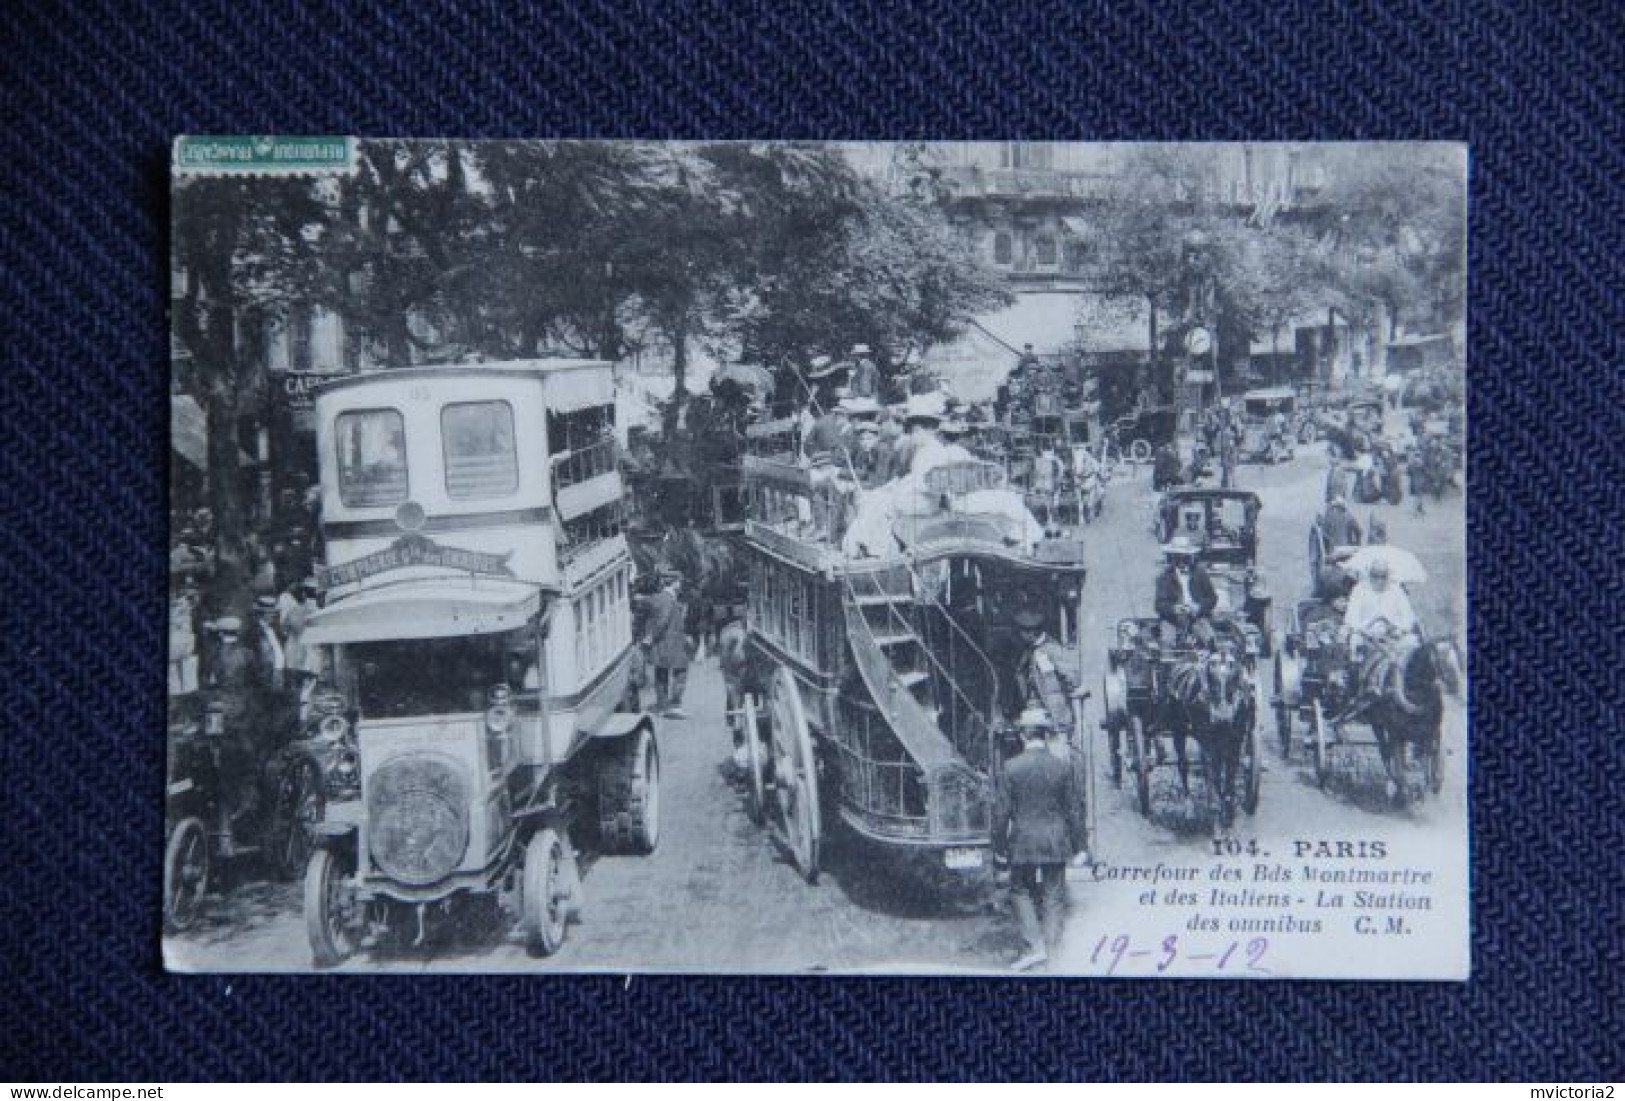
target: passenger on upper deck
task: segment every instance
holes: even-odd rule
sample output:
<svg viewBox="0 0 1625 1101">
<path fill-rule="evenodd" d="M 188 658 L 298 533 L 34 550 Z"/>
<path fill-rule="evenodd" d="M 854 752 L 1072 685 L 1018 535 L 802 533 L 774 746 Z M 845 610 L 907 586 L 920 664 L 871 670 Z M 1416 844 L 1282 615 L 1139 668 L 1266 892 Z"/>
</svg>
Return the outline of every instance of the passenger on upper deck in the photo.
<svg viewBox="0 0 1625 1101">
<path fill-rule="evenodd" d="M 842 402 L 815 418 L 803 441 L 803 455 L 809 461 L 824 455 L 839 456 L 848 453 L 851 449 L 853 432 L 848 412 Z"/>
<path fill-rule="evenodd" d="M 942 402 L 940 396 L 932 394 L 917 394 L 910 397 L 905 423 L 909 433 L 899 445 L 899 474 L 919 474 L 933 467 L 974 458 L 963 446 L 943 442 L 939 431 L 942 421 Z"/>
<path fill-rule="evenodd" d="M 875 400 L 880 397 L 881 374 L 867 344 L 858 344 L 851 349 L 852 373 L 849 386 L 853 397 Z"/>
</svg>

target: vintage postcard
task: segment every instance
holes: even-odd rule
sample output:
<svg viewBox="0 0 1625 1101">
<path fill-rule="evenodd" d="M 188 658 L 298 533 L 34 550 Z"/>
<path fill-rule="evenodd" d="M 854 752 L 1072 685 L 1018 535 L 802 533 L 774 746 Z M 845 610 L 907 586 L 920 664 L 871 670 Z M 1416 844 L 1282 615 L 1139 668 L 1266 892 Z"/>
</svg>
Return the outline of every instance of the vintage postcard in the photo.
<svg viewBox="0 0 1625 1101">
<path fill-rule="evenodd" d="M 1469 969 L 1464 472 L 1466 148 L 1442 143 L 735 143 L 392 140 L 250 136 L 179 138 L 174 145 L 168 786 L 163 875 L 164 958 L 174 971 L 343 971 L 1021 974 L 1077 977 L 1466 979 Z"/>
</svg>

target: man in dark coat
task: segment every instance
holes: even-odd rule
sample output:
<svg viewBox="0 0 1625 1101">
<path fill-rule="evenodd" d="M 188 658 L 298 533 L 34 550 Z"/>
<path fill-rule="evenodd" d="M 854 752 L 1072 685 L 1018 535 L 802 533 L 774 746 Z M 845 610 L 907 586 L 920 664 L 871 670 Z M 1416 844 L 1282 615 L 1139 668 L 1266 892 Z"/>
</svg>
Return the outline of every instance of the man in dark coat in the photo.
<svg viewBox="0 0 1625 1101">
<path fill-rule="evenodd" d="M 1349 511 L 1342 496 L 1334 494 L 1331 498 L 1321 521 L 1322 532 L 1328 547 L 1352 546 L 1361 544 L 1361 530 Z"/>
<path fill-rule="evenodd" d="M 1013 963 L 1015 970 L 1027 970 L 1045 963 L 1059 942 L 1066 903 L 1066 865 L 1084 847 L 1085 837 L 1082 802 L 1071 767 L 1048 749 L 1047 739 L 1053 728 L 1048 713 L 1034 706 L 1022 714 L 1019 724 L 1024 750 L 1006 764 L 996 807 L 993 836 L 1011 863 L 1012 900 L 1028 950 Z"/>
<path fill-rule="evenodd" d="M 669 718 L 682 719 L 687 717 L 681 706 L 690 658 L 686 628 L 687 609 L 680 599 L 681 575 L 672 570 L 661 574 L 662 588 L 650 600 L 642 645 L 648 651 L 650 664 L 654 670 L 656 693 L 655 711 Z"/>
<path fill-rule="evenodd" d="M 1164 549 L 1167 566 L 1156 580 L 1155 609 L 1161 622 L 1164 645 L 1176 646 L 1193 639 L 1201 645 L 1210 645 L 1214 636 L 1210 618 L 1217 603 L 1217 593 L 1209 575 L 1197 560 L 1197 548 L 1185 536 L 1177 536 Z"/>
</svg>

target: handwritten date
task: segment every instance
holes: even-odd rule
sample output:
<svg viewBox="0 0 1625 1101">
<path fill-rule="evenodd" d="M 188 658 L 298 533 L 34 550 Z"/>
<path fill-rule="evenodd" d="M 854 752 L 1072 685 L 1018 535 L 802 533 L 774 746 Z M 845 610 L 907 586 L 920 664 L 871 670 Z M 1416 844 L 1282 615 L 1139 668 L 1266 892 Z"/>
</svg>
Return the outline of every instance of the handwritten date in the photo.
<svg viewBox="0 0 1625 1101">
<path fill-rule="evenodd" d="M 1233 940 L 1220 951 L 1207 951 L 1208 945 L 1188 945 L 1176 934 L 1168 934 L 1156 945 L 1136 941 L 1126 932 L 1113 937 L 1109 934 L 1100 936 L 1089 958 L 1092 967 L 1104 966 L 1108 976 L 1133 969 L 1141 959 L 1152 963 L 1157 973 L 1164 973 L 1179 960 L 1208 965 L 1216 973 L 1246 974 L 1271 974 L 1263 961 L 1269 950 L 1269 938 L 1260 936 L 1243 941 Z"/>
</svg>

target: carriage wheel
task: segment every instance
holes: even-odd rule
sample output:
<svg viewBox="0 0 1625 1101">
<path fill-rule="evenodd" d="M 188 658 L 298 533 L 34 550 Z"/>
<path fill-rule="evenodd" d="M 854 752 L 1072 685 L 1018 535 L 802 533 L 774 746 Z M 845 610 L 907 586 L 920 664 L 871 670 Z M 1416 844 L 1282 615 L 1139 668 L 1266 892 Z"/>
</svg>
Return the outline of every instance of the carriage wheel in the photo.
<svg viewBox="0 0 1625 1101">
<path fill-rule="evenodd" d="M 1130 717 L 1129 737 L 1132 748 L 1132 761 L 1135 774 L 1137 796 L 1140 813 L 1148 818 L 1151 812 L 1150 790 L 1151 750 L 1150 740 L 1146 732 L 1141 718 L 1136 715 Z"/>
<path fill-rule="evenodd" d="M 186 817 L 177 824 L 167 843 L 163 868 L 164 928 L 169 931 L 183 931 L 191 927 L 199 915 L 208 885 L 210 865 L 210 843 L 205 826 L 198 817 Z"/>
<path fill-rule="evenodd" d="M 1275 714 L 1278 735 L 1282 758 L 1289 761 L 1291 757 L 1291 745 L 1293 730 L 1293 707 L 1281 701 L 1283 686 L 1283 680 L 1281 660 L 1278 652 L 1273 661 L 1275 702 L 1273 707 Z"/>
<path fill-rule="evenodd" d="M 820 868 L 821 827 L 816 760 L 813 751 L 811 734 L 796 682 L 788 669 L 780 665 L 775 671 L 771 687 L 770 709 L 772 729 L 775 789 L 785 835 L 798 871 L 810 883 L 816 883 Z"/>
<path fill-rule="evenodd" d="M 1130 456 L 1133 462 L 1144 465 L 1150 461 L 1153 453 L 1152 445 L 1145 439 L 1136 438 L 1130 445 Z"/>
<path fill-rule="evenodd" d="M 760 732 L 758 723 L 759 715 L 755 693 L 746 693 L 743 700 L 741 721 L 747 753 L 749 779 L 748 800 L 749 815 L 754 823 L 761 825 L 766 819 L 766 807 L 764 793 L 763 758 Z"/>
<path fill-rule="evenodd" d="M 1315 774 L 1318 785 L 1324 790 L 1329 773 L 1329 750 L 1325 720 L 1320 700 L 1316 698 L 1312 703 L 1311 728 Z"/>
<path fill-rule="evenodd" d="M 1256 721 L 1249 727 L 1243 746 L 1245 757 L 1243 764 L 1244 770 L 1244 788 L 1242 802 L 1243 810 L 1250 816 L 1256 813 L 1259 803 L 1261 775 L 1261 757 L 1258 731 Z"/>
<path fill-rule="evenodd" d="M 325 796 L 321 775 L 315 763 L 308 759 L 300 759 L 287 770 L 279 787 L 275 831 L 275 871 L 286 880 L 302 874 L 312 849 L 317 827 L 325 816 Z"/>
</svg>

